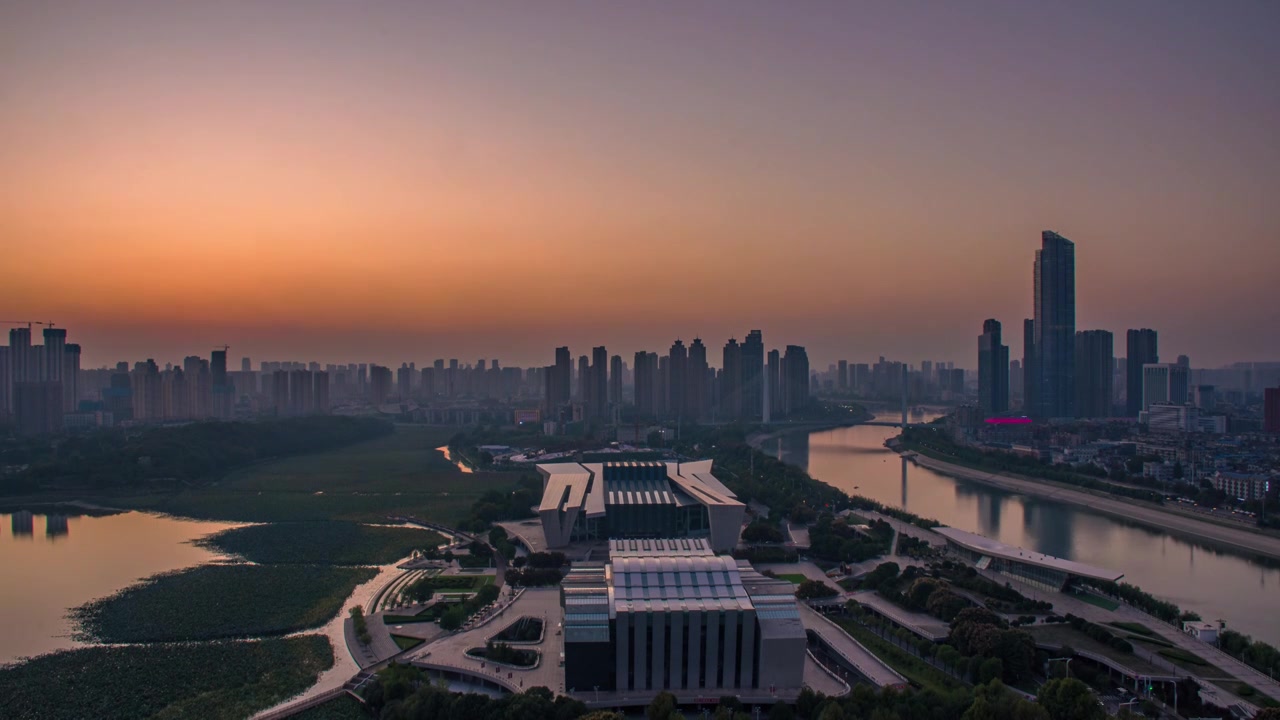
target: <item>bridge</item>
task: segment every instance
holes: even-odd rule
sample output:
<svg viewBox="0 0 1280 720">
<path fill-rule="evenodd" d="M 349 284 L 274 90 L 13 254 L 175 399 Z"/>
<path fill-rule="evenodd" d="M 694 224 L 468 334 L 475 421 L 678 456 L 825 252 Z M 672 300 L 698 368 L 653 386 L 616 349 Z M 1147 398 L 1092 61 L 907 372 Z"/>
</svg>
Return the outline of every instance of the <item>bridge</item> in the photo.
<svg viewBox="0 0 1280 720">
<path fill-rule="evenodd" d="M 874 420 L 861 423 L 860 425 L 890 427 L 899 427 L 903 428 L 924 426 L 927 423 L 919 422 L 909 422 L 908 417 L 909 406 L 908 401 L 908 366 L 903 362 L 901 382 L 902 387 L 901 406 L 901 421 L 899 422 L 884 420 Z"/>
</svg>

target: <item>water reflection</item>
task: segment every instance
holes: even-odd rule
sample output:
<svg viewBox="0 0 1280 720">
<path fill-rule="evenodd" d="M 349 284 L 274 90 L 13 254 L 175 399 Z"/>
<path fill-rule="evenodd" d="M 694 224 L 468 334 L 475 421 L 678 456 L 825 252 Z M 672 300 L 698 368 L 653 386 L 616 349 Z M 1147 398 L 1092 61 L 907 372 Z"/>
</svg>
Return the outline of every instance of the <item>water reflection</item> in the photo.
<svg viewBox="0 0 1280 720">
<path fill-rule="evenodd" d="M 34 516 L 32 512 L 23 510 L 13 514 L 11 518 L 11 532 L 14 537 L 18 537 L 22 536 L 29 537 L 33 535 L 34 527 Z"/>
<path fill-rule="evenodd" d="M 950 525 L 986 535 L 1006 543 L 1115 570 L 1144 589 L 1210 619 L 1223 618 L 1238 630 L 1275 643 L 1280 641 L 1280 623 L 1274 622 L 1274 601 L 1268 591 L 1280 584 L 1280 565 L 1245 557 L 1114 518 L 1045 499 L 1027 497 L 946 476 L 899 459 L 896 468 L 883 442 L 898 432 L 892 428 L 861 426 L 814 433 L 783 436 L 765 445 L 765 451 L 806 469 L 815 477 L 851 493 L 867 496 Z"/>
<path fill-rule="evenodd" d="M 4 621 L 4 632 L 0 633 L 0 663 L 77 645 L 70 636 L 72 630 L 65 616 L 68 610 L 109 594 L 152 574 L 194 566 L 221 557 L 214 553 L 190 541 L 237 524 L 190 521 L 135 512 L 103 515 L 97 512 L 83 515 L 51 510 L 33 512 L 29 510 L 0 514 L 0 565 L 5 571 L 0 587 L 0 616 Z M 44 524 L 43 539 L 33 541 L 36 524 Z"/>
</svg>

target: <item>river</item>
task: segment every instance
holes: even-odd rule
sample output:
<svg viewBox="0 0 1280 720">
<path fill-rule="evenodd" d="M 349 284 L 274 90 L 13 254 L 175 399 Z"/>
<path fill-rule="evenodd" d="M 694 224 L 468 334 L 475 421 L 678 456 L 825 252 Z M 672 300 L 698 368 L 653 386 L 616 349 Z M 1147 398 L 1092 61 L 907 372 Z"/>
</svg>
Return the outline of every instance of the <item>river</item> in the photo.
<svg viewBox="0 0 1280 720">
<path fill-rule="evenodd" d="M 882 444 L 899 433 L 895 427 L 855 426 L 811 433 L 789 433 L 766 441 L 761 449 L 807 470 L 811 476 L 852 494 L 862 495 L 957 528 L 979 533 L 1016 546 L 1112 569 L 1125 574 L 1125 580 L 1210 620 L 1224 620 L 1229 627 L 1274 644 L 1280 644 L 1280 565 L 1261 562 L 1058 502 L 1016 494 L 954 478 L 904 461 Z M 888 413 L 879 419 L 900 419 Z"/>
<path fill-rule="evenodd" d="M 126 512 L 106 515 L 16 512 L 0 514 L 0 612 L 6 629 L 0 635 L 0 665 L 20 658 L 80 646 L 70 635 L 74 629 L 65 616 L 70 609 L 113 593 L 149 575 L 186 568 L 221 559 L 221 555 L 193 544 L 194 540 L 241 524 L 186 520 L 138 512 Z M 81 512 L 68 508 L 67 513 Z"/>
</svg>

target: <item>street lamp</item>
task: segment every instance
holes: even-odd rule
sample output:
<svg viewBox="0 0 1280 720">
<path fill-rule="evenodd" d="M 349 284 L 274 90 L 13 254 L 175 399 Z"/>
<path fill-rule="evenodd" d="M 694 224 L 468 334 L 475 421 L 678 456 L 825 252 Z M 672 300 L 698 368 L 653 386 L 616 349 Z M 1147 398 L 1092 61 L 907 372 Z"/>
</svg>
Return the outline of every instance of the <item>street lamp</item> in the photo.
<svg viewBox="0 0 1280 720">
<path fill-rule="evenodd" d="M 1069 664 L 1075 657 L 1068 657 L 1066 658 L 1050 658 L 1047 662 L 1051 665 L 1052 662 L 1059 661 L 1065 661 L 1064 666 L 1064 677 L 1070 677 L 1069 668 Z"/>
</svg>

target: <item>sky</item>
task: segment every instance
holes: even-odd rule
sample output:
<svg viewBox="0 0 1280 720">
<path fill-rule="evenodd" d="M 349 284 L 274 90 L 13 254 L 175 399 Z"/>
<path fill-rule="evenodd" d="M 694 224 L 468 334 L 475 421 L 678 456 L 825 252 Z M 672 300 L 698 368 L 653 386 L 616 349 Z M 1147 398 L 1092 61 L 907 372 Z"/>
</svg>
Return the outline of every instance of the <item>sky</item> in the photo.
<svg viewBox="0 0 1280 720">
<path fill-rule="evenodd" d="M 1280 201 L 1280 42 L 1280 3 L 1129 0 L 1125 2 L 710 2 L 688 3 L 151 0 L 0 2 L 0 318 L 53 320 L 82 345 L 86 367 L 154 357 L 161 363 L 229 344 L 231 357 L 393 363 L 496 356 L 511 365 L 550 364 L 556 345 L 584 354 L 600 343 L 625 356 L 701 336 L 715 365 L 725 340 L 761 328 L 767 346 L 806 345 L 813 365 L 877 358 L 949 360 L 973 368 L 983 319 L 999 319 L 1014 358 L 1021 356 L 1021 320 L 1032 312 L 1032 263 L 1042 230 L 1055 230 L 1077 243 L 1077 328 L 1112 330 L 1121 356 L 1126 327 L 1157 328 L 1163 356 L 1187 353 L 1196 367 L 1280 358 Z"/>
</svg>

